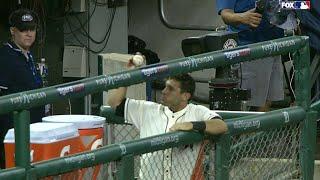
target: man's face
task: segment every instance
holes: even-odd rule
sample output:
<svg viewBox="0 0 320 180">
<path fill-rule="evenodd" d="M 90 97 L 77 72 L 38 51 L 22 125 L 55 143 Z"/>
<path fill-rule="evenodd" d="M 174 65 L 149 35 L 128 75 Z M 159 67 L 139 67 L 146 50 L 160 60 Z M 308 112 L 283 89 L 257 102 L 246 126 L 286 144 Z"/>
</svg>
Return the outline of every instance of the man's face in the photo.
<svg viewBox="0 0 320 180">
<path fill-rule="evenodd" d="M 170 79 L 166 81 L 166 85 L 164 89 L 162 90 L 162 94 L 161 103 L 164 105 L 169 107 L 170 108 L 179 106 L 183 101 L 186 102 L 188 101 L 188 93 L 181 93 L 180 84 L 181 83 L 177 81 L 172 79 Z"/>
<path fill-rule="evenodd" d="M 33 43 L 34 43 L 36 35 L 36 30 L 31 30 L 21 31 L 16 28 L 17 27 L 13 27 L 10 29 L 13 40 L 16 44 L 25 50 L 29 50 Z"/>
</svg>

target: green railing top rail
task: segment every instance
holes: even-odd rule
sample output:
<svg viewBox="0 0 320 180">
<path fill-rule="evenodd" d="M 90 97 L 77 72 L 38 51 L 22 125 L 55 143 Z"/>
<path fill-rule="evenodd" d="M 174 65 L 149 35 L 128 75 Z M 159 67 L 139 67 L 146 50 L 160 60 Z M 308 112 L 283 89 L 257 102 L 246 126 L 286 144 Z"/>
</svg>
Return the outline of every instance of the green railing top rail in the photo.
<svg viewBox="0 0 320 180">
<path fill-rule="evenodd" d="M 26 169 L 24 168 L 18 167 L 14 167 L 16 168 L 11 168 L 3 170 L 0 171 L 0 179 L 9 180 L 13 179 L 14 180 L 21 179 L 25 179 L 26 175 Z"/>
<path fill-rule="evenodd" d="M 132 70 L 116 73 L 109 75 L 104 75 L 85 79 L 69 83 L 62 84 L 45 88 L 18 93 L 0 97 L 0 114 L 8 113 L 17 110 L 29 109 L 31 107 L 43 105 L 65 99 L 72 98 L 81 97 L 86 95 L 103 91 L 123 86 L 128 86 L 134 84 L 140 83 L 145 81 L 194 71 L 228 65 L 251 60 L 259 58 L 293 52 L 304 47 L 307 43 L 308 37 L 300 36 L 291 36 L 293 37 L 288 37 L 239 47 L 234 49 L 218 51 L 169 61 Z"/>
<path fill-rule="evenodd" d="M 264 130 L 269 129 L 275 127 L 279 127 L 283 126 L 287 124 L 293 124 L 301 122 L 306 116 L 306 111 L 301 107 L 289 107 L 291 108 L 286 108 L 269 112 L 262 114 L 253 115 L 236 118 L 231 119 L 227 119 L 226 122 L 228 126 L 228 133 L 232 135 L 252 132 L 260 130 Z"/>
<path fill-rule="evenodd" d="M 253 115 L 263 114 L 266 112 L 260 112 L 244 111 L 231 111 L 219 110 L 215 110 L 215 112 L 219 114 L 223 119 L 229 119 L 243 117 Z"/>
<path fill-rule="evenodd" d="M 211 136 L 205 136 L 199 133 L 193 132 L 173 132 L 127 142 L 105 146 L 89 152 L 85 152 L 62 158 L 59 158 L 33 164 L 31 168 L 31 176 L 39 178 L 69 172 L 78 169 L 118 160 L 128 155 L 133 155 L 133 156 L 160 150 L 199 142 L 210 137 Z M 278 128 L 285 125 L 299 123 L 305 118 L 305 112 L 303 108 L 299 107 L 286 108 L 286 109 L 269 112 L 259 116 L 259 118 L 252 116 L 247 116 L 245 123 L 242 122 L 244 117 L 226 121 L 229 129 L 229 134 L 248 133 L 248 132 L 264 130 L 268 128 Z M 6 170 L 0 172 L 0 178 L 1 180 L 9 172 Z M 21 169 L 17 169 L 20 175 L 24 173 Z M 1 173 L 6 171 L 7 173 Z"/>
<path fill-rule="evenodd" d="M 205 137 L 199 133 L 193 132 L 172 132 L 164 134 L 140 139 L 106 146 L 87 152 L 77 154 L 67 157 L 54 159 L 47 161 L 37 163 L 33 164 L 34 169 L 33 173 L 35 173 L 37 178 L 60 174 L 64 173 L 78 169 L 119 160 L 123 157 L 129 155 L 133 155 L 133 156 L 151 152 L 170 148 L 199 142 L 205 139 Z M 1 178 L 1 170 L 0 172 L 0 180 Z"/>
</svg>

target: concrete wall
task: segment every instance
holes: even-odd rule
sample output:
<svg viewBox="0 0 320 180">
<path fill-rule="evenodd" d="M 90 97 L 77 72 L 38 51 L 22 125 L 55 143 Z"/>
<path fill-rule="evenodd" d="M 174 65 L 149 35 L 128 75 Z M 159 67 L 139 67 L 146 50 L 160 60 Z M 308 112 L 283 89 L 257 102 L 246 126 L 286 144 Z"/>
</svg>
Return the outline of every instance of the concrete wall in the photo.
<svg viewBox="0 0 320 180">
<path fill-rule="evenodd" d="M 159 17 L 157 0 L 136 0 L 128 2 L 129 33 L 143 39 L 147 44 L 147 48 L 157 52 L 161 60 L 164 60 L 182 57 L 183 56 L 181 48 L 181 41 L 187 37 L 200 35 L 210 33 L 209 31 L 191 31 L 175 30 L 169 29 L 162 24 Z M 173 23 L 185 24 L 202 25 L 210 26 L 221 25 L 223 24 L 219 16 L 216 15 L 215 1 L 209 0 L 203 0 L 199 1 L 193 0 L 176 0 L 172 1 L 164 0 L 166 13 L 168 20 Z"/>
<path fill-rule="evenodd" d="M 128 39 L 127 26 L 127 6 L 123 6 L 121 7 L 117 7 L 115 12 L 114 19 L 112 23 L 111 34 L 104 42 L 108 42 L 105 47 L 105 43 L 97 44 L 90 40 L 86 37 L 79 34 L 79 32 L 75 32 L 76 35 L 83 44 L 88 47 L 94 51 L 98 51 L 101 50 L 101 53 L 112 52 L 127 53 L 127 44 Z M 107 31 L 109 25 L 111 21 L 113 10 L 105 6 L 96 6 L 95 12 L 94 10 L 94 1 L 87 1 L 89 9 L 89 11 L 82 13 L 74 14 L 69 16 L 69 21 L 73 24 L 79 27 L 79 24 L 75 17 L 78 16 L 82 22 L 86 22 L 88 16 L 94 12 L 92 16 L 90 19 L 90 23 L 84 27 L 88 32 L 92 38 L 98 41 L 103 39 Z M 72 113 L 89 114 L 98 112 L 101 97 L 98 95 L 93 95 L 92 98 L 85 98 L 85 100 L 81 99 L 71 102 L 73 107 Z M 98 54 L 88 51 L 88 77 L 97 76 L 98 74 Z M 65 39 L 65 45 L 76 45 L 83 46 L 78 42 L 73 34 L 65 34 L 64 41 Z M 67 23 L 65 21 L 64 27 L 65 31 L 71 32 L 70 31 Z M 72 78 L 63 78 L 69 81 L 73 81 L 78 79 Z M 89 104 L 95 104 L 94 109 L 90 108 Z M 73 29 L 77 29 L 74 26 Z M 73 109 L 77 110 L 75 111 Z"/>
<path fill-rule="evenodd" d="M 128 49 L 128 45 L 127 18 L 127 8 L 128 7 L 125 6 L 116 8 L 115 16 L 112 25 L 111 33 L 107 45 L 101 53 L 113 52 L 122 53 L 127 53 Z M 106 22 L 106 17 L 111 14 L 112 9 L 104 7 L 98 7 L 98 8 L 91 21 L 90 22 L 90 35 L 97 39 L 101 39 L 105 35 L 107 23 Z M 90 53 L 90 76 L 98 76 L 98 59 L 97 54 Z M 96 45 L 90 41 L 90 47 L 97 49 L 101 49 L 101 45 Z"/>
<path fill-rule="evenodd" d="M 181 41 L 186 38 L 210 33 L 210 31 L 205 31 L 177 30 L 169 29 L 165 26 L 164 26 L 160 20 L 158 8 L 158 0 L 129 0 L 128 4 L 129 34 L 134 35 L 144 40 L 147 44 L 147 48 L 152 50 L 157 53 L 162 62 L 164 61 L 183 57 L 181 46 Z M 220 16 L 217 15 L 215 1 L 211 0 L 173 0 L 175 1 L 164 0 L 165 12 L 167 18 L 171 23 L 178 24 L 183 24 L 213 26 L 223 25 Z M 196 96 L 203 98 L 208 98 L 208 93 L 209 89 L 208 84 L 197 83 Z M 209 79 L 214 76 L 215 71 L 213 69 L 209 69 L 192 73 L 193 77 L 200 77 Z"/>
<path fill-rule="evenodd" d="M 127 6 L 117 7 L 112 25 L 110 37 L 106 39 L 108 39 L 106 47 L 104 47 L 104 43 L 100 44 L 97 44 L 91 41 L 89 41 L 87 37 L 81 36 L 79 32 L 76 32 L 77 37 L 87 46 L 91 49 L 95 51 L 102 50 L 101 53 L 112 52 L 127 53 Z M 108 21 L 112 15 L 112 9 L 108 8 L 104 6 L 97 6 L 95 11 L 90 20 L 89 26 L 85 26 L 91 37 L 96 40 L 102 40 L 106 33 L 110 21 Z M 98 76 L 98 61 L 97 54 L 92 52 L 88 51 L 89 57 L 90 76 Z M 81 46 L 74 36 L 75 35 L 69 34 L 65 36 L 65 45 L 77 45 Z M 94 4 L 90 2 L 90 11 L 85 13 L 80 14 L 76 15 L 84 22 L 89 17 L 87 13 L 91 14 L 94 8 Z M 70 21 L 74 24 L 78 26 L 78 23 L 74 17 L 70 16 Z M 65 24 L 65 31 L 69 31 L 67 24 Z"/>
</svg>

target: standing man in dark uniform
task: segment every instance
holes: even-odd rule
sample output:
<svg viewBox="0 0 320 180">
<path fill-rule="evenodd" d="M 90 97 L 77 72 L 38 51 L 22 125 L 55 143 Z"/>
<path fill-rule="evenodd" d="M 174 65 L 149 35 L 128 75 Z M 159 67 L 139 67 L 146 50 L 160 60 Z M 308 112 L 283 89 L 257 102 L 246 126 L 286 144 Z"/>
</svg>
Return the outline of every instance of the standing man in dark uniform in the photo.
<svg viewBox="0 0 320 180">
<path fill-rule="evenodd" d="M 9 19 L 11 38 L 11 40 L 3 45 L 0 49 L 0 94 L 1 96 L 24 91 L 36 89 L 42 87 L 42 80 L 36 69 L 35 63 L 32 55 L 30 49 L 35 41 L 38 22 L 38 18 L 36 13 L 30 10 L 24 9 L 20 9 L 15 11 L 10 15 Z M 10 114 L 0 115 L 0 162 L 1 168 L 4 168 L 5 164 L 5 159 L 3 142 L 5 134 L 7 133 L 8 129 L 13 128 L 13 122 L 12 113 Z M 30 119 L 31 123 L 40 122 L 42 117 L 44 116 L 44 107 L 37 107 L 30 109 Z"/>
</svg>

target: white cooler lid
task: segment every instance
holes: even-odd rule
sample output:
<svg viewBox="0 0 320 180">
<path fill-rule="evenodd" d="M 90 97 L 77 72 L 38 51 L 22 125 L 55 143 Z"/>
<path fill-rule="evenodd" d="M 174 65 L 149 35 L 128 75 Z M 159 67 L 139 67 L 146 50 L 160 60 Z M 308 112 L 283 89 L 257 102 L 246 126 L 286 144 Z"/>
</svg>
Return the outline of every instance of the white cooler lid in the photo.
<svg viewBox="0 0 320 180">
<path fill-rule="evenodd" d="M 90 129 L 103 127 L 103 125 L 105 122 L 106 118 L 104 117 L 89 115 L 53 115 L 55 116 L 51 116 L 43 117 L 42 120 L 44 122 L 50 122 L 69 123 L 74 123 L 77 127 L 79 129 Z"/>
<path fill-rule="evenodd" d="M 40 122 L 38 123 L 30 124 L 30 143 L 45 144 L 61 141 L 67 139 L 73 138 L 79 136 L 79 133 L 77 128 L 74 124 L 70 123 L 50 123 Z M 4 140 L 4 143 L 13 143 L 15 142 L 14 135 L 14 130 L 12 127 L 7 133 Z"/>
</svg>

